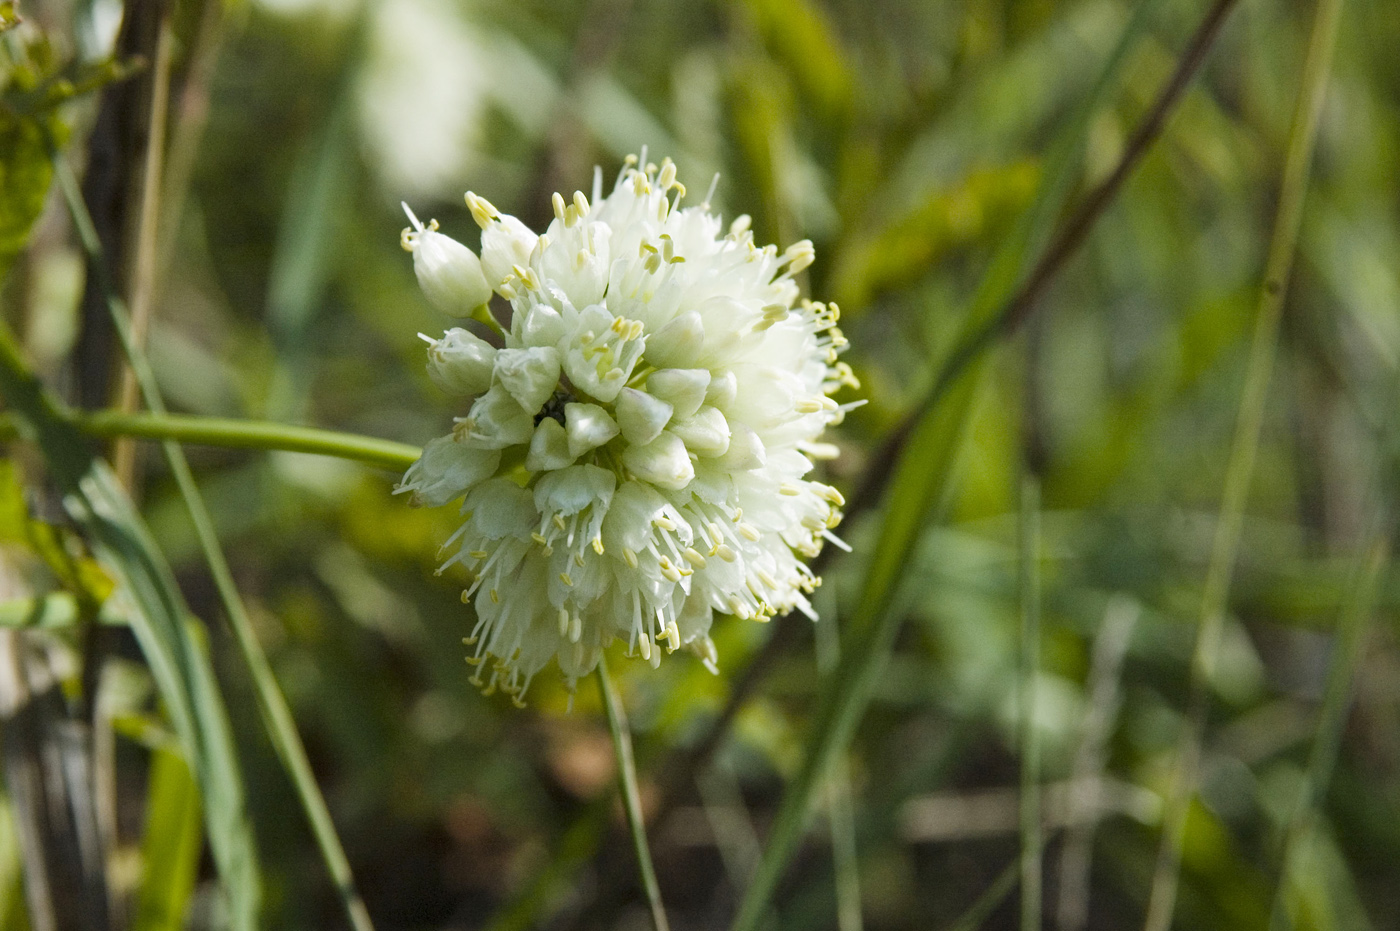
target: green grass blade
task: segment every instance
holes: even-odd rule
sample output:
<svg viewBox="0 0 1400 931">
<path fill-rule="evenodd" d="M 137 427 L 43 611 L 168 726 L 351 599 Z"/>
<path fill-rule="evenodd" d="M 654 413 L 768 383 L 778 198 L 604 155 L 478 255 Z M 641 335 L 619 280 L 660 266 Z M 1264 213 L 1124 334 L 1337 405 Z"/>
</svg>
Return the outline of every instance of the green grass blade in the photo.
<svg viewBox="0 0 1400 931">
<path fill-rule="evenodd" d="M 1178 742 L 1177 762 L 1164 811 L 1163 830 L 1145 924 L 1146 931 L 1169 931 L 1174 913 L 1182 849 L 1208 706 L 1208 687 L 1216 667 L 1247 500 L 1264 419 L 1285 293 L 1300 230 L 1313 155 L 1342 8 L 1342 0 L 1318 0 L 1287 147 L 1277 210 L 1259 300 L 1244 387 L 1206 579 L 1192 664 L 1188 716 Z"/>
<path fill-rule="evenodd" d="M 1040 665 L 1040 488 L 1038 478 L 1028 473 L 1022 478 L 1020 506 L 1020 582 L 1021 617 L 1019 663 L 1020 799 L 1021 869 L 1021 931 L 1038 931 L 1042 926 L 1042 838 L 1040 800 L 1040 749 L 1035 707 L 1036 681 Z"/>
<path fill-rule="evenodd" d="M 184 501 L 236 641 L 251 676 L 267 733 L 298 793 L 322 857 L 335 884 L 351 926 L 358 931 L 372 931 L 372 921 L 354 883 L 353 874 L 307 756 L 292 715 L 254 631 L 207 508 L 180 444 L 168 439 L 160 444 Z M 161 392 L 147 358 L 132 333 L 131 324 L 122 302 L 109 287 L 106 295 L 109 310 L 144 401 L 155 419 L 168 417 Z M 91 220 L 68 165 L 57 159 L 57 174 L 94 266 L 103 268 L 100 244 L 91 231 Z"/>
<path fill-rule="evenodd" d="M 143 880 L 132 931 L 180 931 L 197 874 L 202 842 L 198 789 L 187 765 L 180 755 L 166 749 L 157 749 L 152 755 L 149 783 L 146 824 L 142 842 Z"/>
<path fill-rule="evenodd" d="M 844 749 L 863 711 L 872 684 L 897 634 L 898 617 L 890 610 L 899 581 L 923 529 L 945 502 L 952 487 L 956 466 L 989 363 L 984 353 L 945 386 L 935 384 L 894 471 L 886 501 L 897 506 L 887 507 L 875 551 L 836 671 L 825 680 L 804 765 L 782 799 L 763 857 L 734 922 L 735 931 L 753 931 L 761 921 L 783 871 L 799 843 L 813 801 L 835 756 Z M 1159 0 L 1142 0 L 1085 100 L 1052 147 L 1038 196 L 991 262 L 964 325 L 964 335 L 976 333 L 1009 297 L 1029 263 L 1030 254 L 1043 247 L 1080 171 L 1090 118 L 1119 76 L 1128 51 L 1145 29 Z"/>
<path fill-rule="evenodd" d="M 261 904 L 261 888 L 256 845 L 247 812 L 241 774 L 225 708 L 206 652 L 186 620 L 188 611 L 168 564 L 113 474 L 70 424 L 66 413 L 27 370 L 8 327 L 0 328 L 0 391 L 8 405 L 26 420 L 73 519 L 83 530 L 100 562 L 128 597 L 129 621 L 200 786 L 210 844 L 227 896 L 231 926 L 239 931 L 256 928 Z"/>
<path fill-rule="evenodd" d="M 1377 592 L 1389 554 L 1389 540 L 1382 538 L 1376 540 L 1365 553 L 1354 584 L 1342 612 L 1334 645 L 1316 734 L 1305 779 L 1285 830 L 1280 875 L 1274 899 L 1270 924 L 1271 931 L 1290 931 L 1292 926 L 1287 907 L 1288 896 L 1298 852 L 1309 832 L 1317 809 L 1325 795 L 1335 765 L 1354 688 L 1356 673 L 1362 658 L 1367 627 L 1374 609 Z"/>
</svg>

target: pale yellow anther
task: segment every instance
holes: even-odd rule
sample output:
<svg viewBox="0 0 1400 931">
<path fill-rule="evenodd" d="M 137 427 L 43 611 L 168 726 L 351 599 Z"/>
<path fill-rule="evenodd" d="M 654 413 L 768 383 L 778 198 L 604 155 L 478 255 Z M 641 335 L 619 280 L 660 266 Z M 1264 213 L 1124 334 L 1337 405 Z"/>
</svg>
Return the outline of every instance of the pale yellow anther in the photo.
<svg viewBox="0 0 1400 931">
<path fill-rule="evenodd" d="M 532 540 L 537 544 L 543 547 L 548 545 L 548 539 L 538 532 L 532 532 L 531 535 Z"/>
<path fill-rule="evenodd" d="M 478 560 L 487 558 L 489 554 L 486 550 L 475 550 L 468 553 L 471 558 Z"/>
<path fill-rule="evenodd" d="M 690 563 L 697 568 L 702 569 L 706 566 L 706 561 L 704 556 L 692 547 L 688 547 L 682 551 L 682 556 Z"/>
<path fill-rule="evenodd" d="M 590 205 L 587 198 L 582 191 L 575 191 L 573 198 L 573 205 L 578 212 L 580 217 L 586 217 L 590 212 Z"/>
<path fill-rule="evenodd" d="M 575 616 L 572 620 L 569 635 L 571 642 L 578 644 L 581 638 L 582 628 L 581 617 Z"/>
<path fill-rule="evenodd" d="M 572 587 L 574 583 L 571 577 L 568 573 L 561 572 L 559 574 L 559 578 L 564 585 L 567 586 Z"/>
<path fill-rule="evenodd" d="M 490 202 L 468 190 L 465 195 L 465 201 L 475 221 L 482 230 L 487 228 L 488 224 L 499 218 L 499 213 Z"/>
<path fill-rule="evenodd" d="M 563 518 L 560 514 L 556 513 L 552 516 L 552 520 L 558 530 L 563 531 L 567 530 L 567 526 Z"/>
<path fill-rule="evenodd" d="M 555 191 L 551 197 L 551 203 L 556 219 L 563 221 L 565 217 L 566 204 L 561 194 Z"/>
<path fill-rule="evenodd" d="M 826 399 L 809 398 L 798 402 L 795 406 L 795 410 L 799 413 L 804 414 L 809 414 L 818 412 L 823 410 L 824 406 L 822 401 Z"/>
<path fill-rule="evenodd" d="M 652 646 L 649 638 L 646 633 L 641 633 L 638 642 L 640 652 L 644 660 L 650 660 L 652 652 Z"/>
<path fill-rule="evenodd" d="M 498 591 L 493 588 L 489 592 L 489 596 L 493 604 L 500 605 L 500 597 Z"/>
<path fill-rule="evenodd" d="M 677 525 L 667 515 L 663 514 L 656 517 L 653 522 L 657 527 L 667 532 L 673 532 L 677 529 Z"/>
<path fill-rule="evenodd" d="M 561 607 L 558 612 L 558 624 L 559 634 L 561 638 L 566 637 L 568 633 L 571 619 L 567 610 Z"/>
<path fill-rule="evenodd" d="M 798 486 L 789 482 L 784 482 L 779 487 L 780 494 L 787 496 L 798 496 L 802 493 L 802 489 Z"/>
<path fill-rule="evenodd" d="M 737 528 L 740 535 L 752 542 L 757 542 L 761 536 L 757 530 L 751 525 L 747 523 L 740 523 Z"/>
<path fill-rule="evenodd" d="M 603 542 L 601 537 L 595 537 L 592 542 L 591 545 L 596 554 L 603 555 L 605 551 Z"/>
<path fill-rule="evenodd" d="M 623 552 L 624 562 L 632 569 L 637 569 L 639 565 L 637 554 L 629 548 L 624 547 Z"/>
</svg>

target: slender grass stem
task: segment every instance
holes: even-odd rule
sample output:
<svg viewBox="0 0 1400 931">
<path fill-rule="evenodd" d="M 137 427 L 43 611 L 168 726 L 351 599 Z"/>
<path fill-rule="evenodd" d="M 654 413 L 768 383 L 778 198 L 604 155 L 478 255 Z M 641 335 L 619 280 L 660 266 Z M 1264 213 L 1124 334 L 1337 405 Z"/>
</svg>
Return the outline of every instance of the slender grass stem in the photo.
<svg viewBox="0 0 1400 931">
<path fill-rule="evenodd" d="M 1021 481 L 1020 502 L 1020 590 L 1021 612 L 1019 666 L 1020 818 L 1021 931 L 1038 931 L 1041 927 L 1042 897 L 1042 837 L 1040 803 L 1040 750 L 1035 711 L 1035 684 L 1040 662 L 1040 573 L 1039 569 L 1040 515 L 1040 487 L 1038 478 L 1027 470 Z"/>
<path fill-rule="evenodd" d="M 843 753 L 833 760 L 828 777 L 828 817 L 835 877 L 836 914 L 838 931 L 863 931 L 863 921 L 860 887 L 859 862 L 849 761 Z M 840 644 L 836 624 L 837 611 L 834 597 L 828 597 L 823 605 L 815 632 L 818 672 L 824 676 L 833 673 L 840 660 Z"/>
<path fill-rule="evenodd" d="M 1056 890 L 1057 931 L 1081 931 L 1087 924 L 1090 895 L 1090 872 L 1094 833 L 1103 808 L 1102 788 L 1108 741 L 1121 704 L 1120 679 L 1132 633 L 1141 613 L 1140 604 L 1125 596 L 1116 594 L 1108 604 L 1100 630 L 1096 638 L 1088 678 L 1088 709 L 1083 720 L 1080 739 L 1073 766 L 1071 784 L 1071 817 L 1059 858 L 1059 877 Z"/>
<path fill-rule="evenodd" d="M 1147 116 L 1139 123 L 1112 174 L 1083 200 L 1042 254 L 1025 284 L 999 308 L 992 321 L 972 332 L 944 360 L 929 392 L 889 431 L 845 508 L 847 520 L 878 505 L 894 473 L 894 465 L 908 447 L 918 425 L 935 405 L 945 404 L 964 372 L 1032 316 L 1042 296 L 1118 195 L 1144 156 L 1150 151 L 1205 59 L 1227 17 L 1239 0 L 1215 0 L 1184 48 L 1173 73 L 1160 90 Z M 774 630 L 757 654 L 734 678 L 724 706 L 699 739 L 668 771 L 674 774 L 662 782 L 661 812 L 667 812 L 676 802 L 680 786 L 687 784 L 691 773 L 706 766 L 723 741 L 739 711 L 809 625 L 795 611 L 775 620 Z M 826 548 L 812 564 L 813 572 L 820 574 L 832 549 Z"/>
<path fill-rule="evenodd" d="M 1188 810 L 1194 793 L 1201 738 L 1209 703 L 1208 690 L 1217 662 L 1231 583 L 1242 531 L 1245 508 L 1264 417 L 1286 287 L 1298 239 L 1311 164 L 1343 0 L 1318 0 L 1286 153 L 1278 205 L 1252 339 L 1246 379 L 1228 465 L 1224 492 L 1207 573 L 1192 665 L 1188 716 L 1179 740 L 1175 770 L 1164 813 L 1163 832 L 1145 923 L 1145 931 L 1167 931 L 1172 924 Z"/>
<path fill-rule="evenodd" d="M 157 292 L 157 249 L 171 72 L 173 33 L 168 8 L 161 17 L 151 77 L 151 97 L 148 115 L 148 135 L 143 169 L 132 283 L 128 297 L 132 343 L 144 350 Z M 129 491 L 133 491 L 137 468 L 136 447 L 132 438 L 120 438 L 113 452 L 113 466 L 119 480 Z M 116 407 L 125 412 L 135 411 L 139 405 L 139 385 L 134 371 L 129 364 L 123 369 Z"/>
<path fill-rule="evenodd" d="M 1311 829 L 1317 808 L 1325 795 L 1338 754 L 1358 668 L 1364 651 L 1365 633 L 1374 608 L 1379 582 L 1389 557 L 1389 539 L 1381 535 L 1365 550 L 1340 618 L 1315 738 L 1304 782 L 1300 788 L 1295 806 L 1285 827 L 1280 873 L 1272 907 L 1269 931 L 1291 931 L 1292 925 L 1287 906 L 1288 891 L 1298 850 Z"/>
<path fill-rule="evenodd" d="M 596 676 L 613 743 L 618 771 L 619 786 L 634 848 L 637 856 L 640 878 L 648 899 L 655 931 L 670 931 L 647 840 L 629 728 L 623 703 L 608 674 L 605 660 L 600 657 Z"/>
<path fill-rule="evenodd" d="M 1021 873 L 1019 859 L 1009 864 L 966 911 L 948 927 L 948 931 L 978 931 L 991 915 L 997 909 L 1016 886 Z"/>
<path fill-rule="evenodd" d="M 71 418 L 73 425 L 84 434 L 99 438 L 126 436 L 147 439 L 223 447 L 311 453 L 356 461 L 395 471 L 406 469 L 421 453 L 419 447 L 361 435 L 262 421 L 161 413 L 128 413 L 106 410 L 87 413 L 74 413 Z M 12 438 L 18 431 L 16 421 L 0 413 L 0 439 Z"/>
<path fill-rule="evenodd" d="M 179 442 L 165 438 L 161 446 L 187 508 L 231 628 L 250 673 L 268 734 L 296 789 L 329 872 L 337 888 L 348 919 L 354 931 L 374 931 L 369 913 L 355 886 L 350 866 L 315 778 L 289 708 L 256 636 L 204 501 Z M 101 269 L 110 312 L 145 402 L 155 416 L 166 415 L 163 398 L 144 353 L 134 339 L 126 309 L 109 284 L 100 245 L 75 178 L 65 160 L 55 156 L 55 173 L 94 267 Z"/>
</svg>

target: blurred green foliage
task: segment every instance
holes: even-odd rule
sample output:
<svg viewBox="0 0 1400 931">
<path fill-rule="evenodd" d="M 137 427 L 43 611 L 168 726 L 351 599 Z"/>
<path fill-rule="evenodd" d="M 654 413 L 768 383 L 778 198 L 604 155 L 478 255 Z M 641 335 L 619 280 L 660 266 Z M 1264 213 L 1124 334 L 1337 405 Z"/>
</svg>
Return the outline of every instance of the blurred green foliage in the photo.
<svg viewBox="0 0 1400 931">
<path fill-rule="evenodd" d="M 1137 4 L 1118 0 L 562 0 L 245 0 L 176 0 L 159 283 L 148 350 L 171 406 L 191 413 L 283 419 L 421 444 L 461 413 L 427 381 L 418 334 L 449 326 L 421 298 L 398 240 L 401 199 L 466 242 L 476 233 L 460 199 L 466 187 L 538 225 L 552 191 L 582 188 L 640 146 L 674 158 L 697 201 L 717 171 L 716 210 L 751 214 L 761 241 L 815 241 L 809 293 L 841 303 L 866 406 L 846 419 L 830 479 L 846 492 L 860 483 L 961 332 L 990 262 L 1045 182 L 1050 144 L 1086 97 Z M 864 924 L 873 929 L 948 927 L 1016 858 L 1016 484 L 1029 445 L 1043 469 L 1044 637 L 1035 711 L 1048 783 L 1074 774 L 1092 710 L 1103 712 L 1104 813 L 1090 848 L 1087 928 L 1139 927 L 1151 882 L 1160 816 L 1185 710 L 1191 649 L 1312 2 L 1252 0 L 1236 9 L 1165 133 L 1041 301 L 1031 325 L 990 359 L 945 520 L 927 523 L 892 599 L 902 624 L 849 753 Z M 524 712 L 473 691 L 458 643 L 472 625 L 456 573 L 434 574 L 453 513 L 413 510 L 388 493 L 394 476 L 316 456 L 189 449 L 259 633 L 293 708 L 377 928 L 636 928 L 646 918 L 612 784 L 611 751 L 596 692 L 541 676 Z M 1176 928 L 1266 928 L 1288 822 L 1313 743 L 1335 629 L 1372 515 L 1389 528 L 1394 491 L 1400 302 L 1400 4 L 1351 0 L 1343 21 L 1211 706 L 1199 794 L 1188 821 Z M 49 187 L 48 132 L 76 167 L 90 166 L 102 83 L 130 71 L 114 39 L 121 3 L 26 0 L 0 44 L 0 300 L 36 371 L 61 392 L 74 382 L 78 334 L 93 327 L 71 224 Z M 814 640 L 804 632 L 741 713 L 711 772 L 683 774 L 679 806 L 651 830 L 661 885 L 676 929 L 726 926 L 784 788 L 804 761 L 818 689 Z M 1334 780 L 1302 844 L 1286 901 L 1298 929 L 1400 926 L 1400 658 L 1395 577 L 1383 574 Z M 128 630 L 113 631 L 101 693 L 115 702 L 116 830 L 111 882 L 141 927 L 222 927 L 216 871 L 200 862 L 190 782 Z M 157 456 L 144 456 L 137 500 L 195 615 L 210 622 L 210 650 L 229 708 L 261 857 L 266 927 L 340 927 L 339 902 L 261 722 L 177 493 Z M 123 615 L 27 444 L 16 443 L 0 484 L 0 619 Z M 699 738 L 769 630 L 730 619 L 719 624 L 720 678 L 678 654 L 656 671 L 616 662 L 636 734 L 645 802 L 678 753 Z M 1111 171 L 1206 6 L 1197 0 L 1163 0 L 1090 119 L 1070 203 Z M 829 831 L 812 829 L 775 898 L 780 929 L 837 927 Z M 832 560 L 822 592 L 823 625 L 854 616 L 879 521 L 867 514 L 842 528 L 856 553 Z M 1074 825 L 1054 788 L 1047 795 L 1047 923 L 1075 927 L 1057 900 Z M 1120 668 L 1096 668 L 1095 647 L 1116 604 L 1136 617 Z M 0 818 L 0 914 L 15 915 L 15 827 Z M 26 633 L 76 661 L 84 642 L 61 629 Z M 1014 892 L 983 927 L 1016 927 Z"/>
</svg>

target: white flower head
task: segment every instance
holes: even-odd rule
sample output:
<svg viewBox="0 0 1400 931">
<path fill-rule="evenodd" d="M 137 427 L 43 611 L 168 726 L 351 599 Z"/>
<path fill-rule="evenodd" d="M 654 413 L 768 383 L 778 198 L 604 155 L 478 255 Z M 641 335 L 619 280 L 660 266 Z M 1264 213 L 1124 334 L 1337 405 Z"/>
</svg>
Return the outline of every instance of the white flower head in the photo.
<svg viewBox="0 0 1400 931">
<path fill-rule="evenodd" d="M 596 169 L 592 197 L 553 195 L 555 219 L 539 236 L 473 193 L 465 198 L 483 232 L 479 273 L 513 308 L 500 348 L 458 329 L 429 342 L 429 370 L 436 385 L 474 399 L 449 435 L 432 441 L 397 489 L 432 507 L 463 496 L 463 524 L 444 546 L 447 567 L 461 562 L 474 579 L 462 599 L 475 606 L 477 621 L 467 641 L 479 686 L 506 691 L 519 703 L 533 675 L 554 659 L 570 684 L 596 667 L 601 651 L 617 637 L 655 667 L 665 653 L 685 646 L 714 671 L 718 655 L 709 634 L 714 612 L 762 621 L 794 609 L 813 615 L 807 596 L 820 582 L 803 563 L 833 537 L 843 499 L 835 489 L 809 478 L 814 460 L 834 453 L 818 436 L 850 408 L 829 398 L 844 385 L 859 386 L 838 356 L 845 346 L 835 305 L 801 300 L 794 277 L 815 255 L 807 240 L 785 250 L 755 244 L 745 216 L 724 229 L 707 204 L 682 208 L 685 192 L 669 159 L 657 166 L 629 157 L 611 193 L 604 198 Z M 435 279 L 419 276 L 435 304 Z"/>
</svg>

